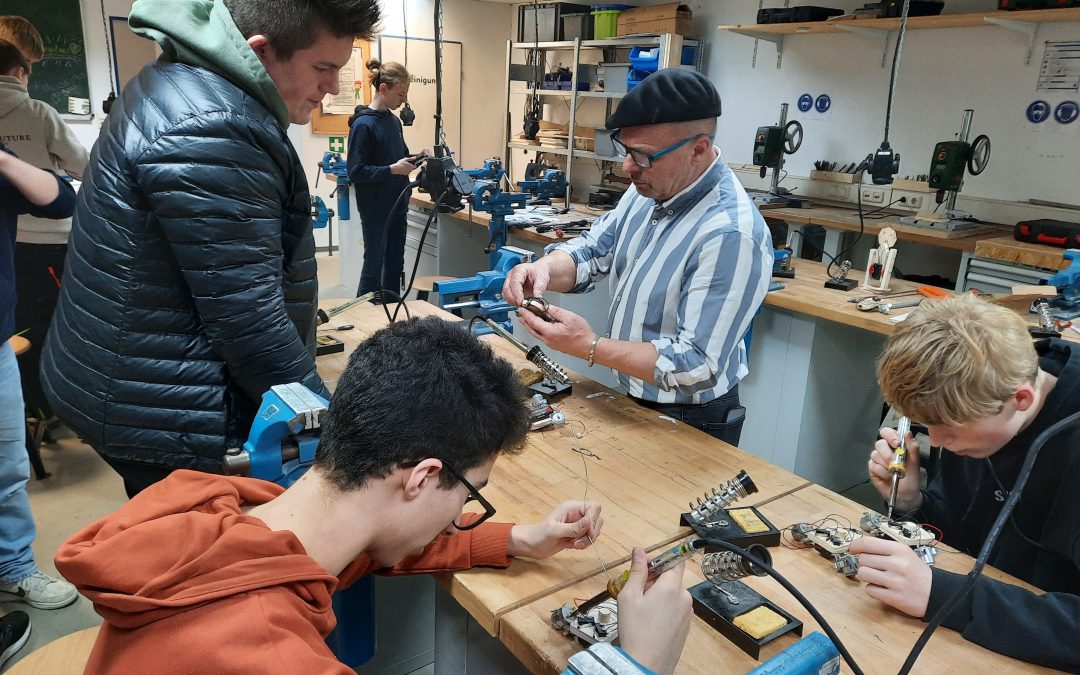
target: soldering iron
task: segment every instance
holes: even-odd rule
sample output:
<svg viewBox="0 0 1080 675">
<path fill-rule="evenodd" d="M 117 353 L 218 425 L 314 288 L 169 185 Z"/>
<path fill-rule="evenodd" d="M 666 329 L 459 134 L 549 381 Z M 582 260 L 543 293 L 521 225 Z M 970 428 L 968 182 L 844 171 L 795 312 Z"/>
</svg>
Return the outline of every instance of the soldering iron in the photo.
<svg viewBox="0 0 1080 675">
<path fill-rule="evenodd" d="M 888 470 L 892 475 L 892 482 L 890 496 L 888 501 L 887 520 L 891 522 L 898 491 L 899 482 L 906 474 L 906 465 L 907 457 L 906 438 L 911 428 L 910 418 L 902 415 L 897 422 L 896 432 L 899 437 L 899 444 L 894 450 L 892 458 L 888 466 Z"/>
<path fill-rule="evenodd" d="M 763 576 L 767 573 L 745 557 L 734 556 L 727 552 L 708 553 L 700 564 L 707 577 L 716 581 L 729 581 L 752 575 Z M 708 543 L 706 539 L 690 539 L 658 555 L 649 562 L 647 579 L 651 581 L 678 564 L 692 558 L 696 553 L 705 549 Z M 610 579 L 605 590 L 581 604 L 574 612 L 574 616 L 587 614 L 593 608 L 609 599 L 616 599 L 629 580 L 631 571 L 627 570 Z M 771 556 L 766 548 L 758 544 L 752 544 L 746 551 L 771 565 Z"/>
</svg>

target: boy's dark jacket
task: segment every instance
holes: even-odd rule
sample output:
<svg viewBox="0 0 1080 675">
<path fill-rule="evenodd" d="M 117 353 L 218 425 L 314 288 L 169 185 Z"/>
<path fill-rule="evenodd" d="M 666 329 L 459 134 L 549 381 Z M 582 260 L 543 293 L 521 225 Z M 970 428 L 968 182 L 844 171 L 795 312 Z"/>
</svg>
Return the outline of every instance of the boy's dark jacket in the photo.
<svg viewBox="0 0 1080 675">
<path fill-rule="evenodd" d="M 981 576 L 972 592 L 948 615 L 943 625 L 961 632 L 966 639 L 992 650 L 1032 663 L 1080 673 L 1080 538 L 1080 424 L 1050 439 L 1044 446 L 1012 518 L 1003 530 L 988 563 L 1043 590 L 1046 594 L 1038 594 Z M 913 516 L 941 528 L 945 543 L 976 557 L 1015 480 L 1034 439 L 1047 427 L 1080 410 L 1080 345 L 1055 339 L 1037 343 L 1041 368 L 1059 379 L 1033 422 L 990 459 L 965 458 L 944 451 L 939 473 L 924 492 L 923 505 Z M 965 577 L 935 568 L 927 618 L 932 617 L 962 583 Z"/>
</svg>

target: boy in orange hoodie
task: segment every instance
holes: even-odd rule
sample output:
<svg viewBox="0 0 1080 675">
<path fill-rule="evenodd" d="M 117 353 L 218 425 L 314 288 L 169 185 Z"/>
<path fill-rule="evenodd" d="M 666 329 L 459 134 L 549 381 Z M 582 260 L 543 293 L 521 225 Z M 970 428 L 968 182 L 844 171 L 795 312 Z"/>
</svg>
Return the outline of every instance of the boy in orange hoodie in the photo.
<svg viewBox="0 0 1080 675">
<path fill-rule="evenodd" d="M 480 494 L 499 453 L 517 451 L 529 429 L 524 397 L 511 366 L 461 327 L 430 318 L 396 323 L 370 337 L 352 354 L 324 420 L 317 455 L 310 470 L 287 490 L 263 480 L 179 471 L 144 491 L 113 514 L 81 530 L 59 549 L 56 567 L 88 597 L 105 620 L 87 667 L 87 673 L 351 673 L 335 659 L 324 640 L 335 624 L 331 593 L 368 573 L 411 574 L 462 569 L 478 565 L 506 567 L 514 556 L 545 558 L 565 548 L 586 548 L 603 526 L 598 503 L 564 502 L 543 520 L 526 526 L 486 522 L 495 511 Z M 484 513 L 461 513 L 465 502 L 476 500 Z"/>
</svg>

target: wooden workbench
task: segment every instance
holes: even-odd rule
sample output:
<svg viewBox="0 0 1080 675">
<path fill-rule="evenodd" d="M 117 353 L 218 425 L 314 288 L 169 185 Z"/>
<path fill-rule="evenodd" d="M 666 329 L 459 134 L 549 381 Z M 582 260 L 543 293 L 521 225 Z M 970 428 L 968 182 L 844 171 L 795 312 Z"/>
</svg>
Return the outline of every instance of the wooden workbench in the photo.
<svg viewBox="0 0 1080 675">
<path fill-rule="evenodd" d="M 1065 269 L 1069 267 L 1071 262 L 1063 258 L 1064 249 L 1054 247 L 1043 244 L 1039 244 L 1017 241 L 1011 236 L 999 236 L 978 241 L 974 250 L 976 256 L 993 259 L 1011 263 L 1049 269 Z"/>
<path fill-rule="evenodd" d="M 604 213 L 604 211 L 588 210 L 584 205 L 574 204 L 568 212 L 564 214 L 552 215 L 544 213 L 538 214 L 547 220 L 547 224 L 569 223 L 585 219 L 592 220 Z M 571 239 L 578 235 L 569 233 L 560 238 L 554 231 L 539 233 L 532 227 L 523 227 L 512 226 L 511 231 L 517 236 L 545 245 Z M 486 212 L 478 212 L 467 207 L 455 213 L 442 213 L 438 217 L 456 219 L 466 223 L 472 223 L 480 226 L 486 230 L 490 224 L 491 215 Z M 414 192 L 410 200 L 411 205 L 428 210 L 432 208 L 433 201 L 427 193 Z M 516 214 L 528 214 L 528 211 L 520 211 Z"/>
<path fill-rule="evenodd" d="M 910 618 L 867 596 L 863 584 L 834 571 L 830 562 L 810 549 L 770 548 L 774 568 L 800 590 L 831 625 L 862 669 L 869 673 L 896 673 L 925 625 L 921 620 Z M 533 673 L 551 674 L 561 672 L 569 656 L 581 648 L 577 642 L 556 632 L 550 625 L 550 611 L 575 598 L 588 598 L 603 588 L 609 576 L 601 574 L 509 613 L 502 620 L 499 638 Z M 915 672 L 940 673 L 995 672 L 1052 672 L 986 650 L 966 641 L 955 631 L 939 627 L 917 662 Z M 760 665 L 695 615 L 692 621 L 690 633 L 676 673 L 704 673 L 723 672 L 745 672 Z M 760 510 L 780 529 L 796 522 L 811 522 L 830 514 L 850 520 L 855 528 L 865 507 L 818 486 L 809 486 L 763 505 Z M 804 622 L 803 635 L 821 629 L 796 600 L 771 578 L 749 578 L 742 581 Z M 943 546 L 936 563 L 942 569 L 963 573 L 969 571 L 974 560 Z M 762 661 L 793 644 L 799 637 L 788 633 L 762 648 Z M 687 566 L 684 581 L 687 587 L 703 580 L 698 559 Z M 1031 588 L 987 566 L 985 574 Z"/>
<path fill-rule="evenodd" d="M 826 264 L 793 257 L 792 263 L 796 271 L 796 279 L 773 279 L 784 284 L 786 288 L 768 293 L 764 301 L 766 305 L 832 321 L 884 335 L 891 335 L 897 326 L 889 318 L 914 311 L 915 307 L 899 308 L 888 316 L 878 311 L 863 312 L 858 310 L 855 303 L 847 302 L 851 298 L 872 294 L 858 286 L 847 292 L 823 288 L 828 277 Z M 1026 311 L 1027 303 L 1005 305 L 1017 310 L 1030 325 L 1037 325 L 1036 319 Z M 901 280 L 893 280 L 889 287 L 894 291 L 916 288 L 923 285 Z M 1059 336 L 1065 340 L 1080 343 L 1080 334 L 1067 329 Z M 862 280 L 863 271 L 851 269 L 848 275 L 849 279 Z M 904 295 L 896 298 L 896 303 L 917 299 L 919 295 Z M 949 289 L 941 289 L 951 294 Z"/>
<path fill-rule="evenodd" d="M 556 402 L 569 421 L 563 428 L 531 432 L 524 452 L 499 459 L 484 494 L 499 511 L 495 519 L 505 522 L 532 522 L 540 519 L 563 500 L 583 500 L 586 490 L 586 462 L 589 482 L 588 498 L 604 503 L 604 534 L 592 550 L 566 551 L 544 561 L 516 560 L 508 570 L 476 569 L 444 576 L 440 579 L 454 597 L 493 636 L 500 617 L 507 612 L 597 573 L 601 568 L 597 552 L 608 567 L 628 561 L 632 546 L 658 547 L 686 536 L 690 530 L 677 524 L 688 503 L 736 475 L 741 468 L 747 470 L 761 490 L 742 501 L 749 505 L 764 503 L 806 485 L 808 481 L 683 424 L 661 419 L 659 414 L 574 373 L 574 394 Z M 354 346 L 387 322 L 381 307 L 365 304 L 337 315 L 331 325 L 354 324 L 354 330 L 331 333 L 347 343 L 346 352 L 318 358 L 318 370 L 328 382 L 336 382 Z M 497 353 L 518 367 L 532 367 L 520 352 L 503 339 L 493 335 L 484 337 Z M 414 315 L 436 315 L 453 321 L 458 319 L 423 301 L 407 304 Z M 571 448 L 585 449 L 599 458 L 585 458 Z M 324 309 L 340 303 L 328 302 Z"/>
<path fill-rule="evenodd" d="M 900 214 L 887 213 L 886 217 L 881 219 L 862 218 L 866 235 L 875 237 L 882 228 L 889 227 L 896 231 L 899 240 L 970 252 L 974 251 L 977 243 L 984 239 L 997 237 L 1012 230 L 1009 226 L 994 224 L 982 224 L 973 228 L 952 232 L 941 231 L 899 223 Z M 815 203 L 811 208 L 787 208 L 762 210 L 762 214 L 767 220 L 775 219 L 799 225 L 817 225 L 828 228 L 846 231 L 859 231 L 860 224 L 857 210 L 849 207 Z M 871 210 L 864 207 L 864 215 Z"/>
</svg>

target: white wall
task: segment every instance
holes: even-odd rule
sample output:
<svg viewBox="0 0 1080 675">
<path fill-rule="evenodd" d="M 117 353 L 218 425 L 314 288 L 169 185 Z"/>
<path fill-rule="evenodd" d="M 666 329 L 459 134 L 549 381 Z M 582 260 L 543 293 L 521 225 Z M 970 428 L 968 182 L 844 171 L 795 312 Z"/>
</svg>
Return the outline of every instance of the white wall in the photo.
<svg viewBox="0 0 1080 675">
<path fill-rule="evenodd" d="M 992 161 L 984 174 L 966 180 L 960 204 L 988 219 L 999 213 L 1005 222 L 1015 221 L 1015 210 L 986 200 L 1026 201 L 1031 198 L 1077 204 L 1076 176 L 1080 174 L 1080 122 L 1065 127 L 1049 121 L 1036 131 L 1023 116 L 1029 102 L 1042 98 L 1053 104 L 1077 97 L 1077 93 L 1050 95 L 1035 90 L 1045 40 L 1080 40 L 1080 23 L 1041 25 L 1031 64 L 1025 66 L 1026 38 L 998 27 L 908 31 L 903 46 L 889 142 L 902 156 L 900 175 L 927 173 L 935 142 L 955 137 L 965 108 L 975 109 L 973 134 L 988 133 L 993 143 Z M 758 42 L 757 68 L 751 68 L 754 39 L 716 30 L 718 24 L 755 23 L 758 3 L 747 0 L 728 1 L 690 0 L 696 34 L 705 38 L 704 71 L 720 90 L 724 111 L 720 120 L 718 143 L 730 163 L 750 163 L 755 128 L 776 122 L 781 102 L 791 103 L 790 117 L 804 122 L 806 134 L 802 148 L 785 166 L 793 175 L 808 176 L 815 160 L 857 161 L 879 146 L 882 137 L 890 67 L 881 68 L 883 46 L 880 40 L 845 34 L 790 36 L 785 40 L 782 69 L 775 69 L 776 54 L 772 43 Z M 826 115 L 813 117 L 798 113 L 795 102 L 803 92 L 830 94 L 834 105 Z M 996 7 L 994 0 L 948 0 L 947 12 L 990 11 Z M 823 4 L 848 9 L 864 3 L 839 0 Z M 1055 217 L 1080 219 L 1080 213 L 1061 211 Z M 766 0 L 765 6 L 782 6 L 778 0 Z M 638 4 L 659 4 L 658 0 L 647 0 Z"/>
<path fill-rule="evenodd" d="M 484 158 L 501 154 L 500 144 L 503 115 L 501 99 L 505 42 L 509 38 L 514 9 L 508 5 L 476 0 L 445 0 L 444 5 L 444 39 L 462 42 L 463 77 L 462 82 L 463 116 L 462 147 L 454 149 L 464 166 L 480 165 Z M 99 0 L 82 0 L 83 21 L 87 50 L 89 80 L 95 115 L 93 122 L 75 122 L 72 126 L 81 141 L 90 149 L 96 140 L 103 118 L 101 102 L 109 92 L 109 69 Z M 410 37 L 433 37 L 433 0 L 381 0 L 384 17 L 381 30 L 386 34 L 402 35 L 406 28 Z M 334 243 L 343 246 L 341 267 L 343 286 L 354 288 L 358 283 L 361 257 L 359 219 L 354 213 L 352 221 L 335 224 Z M 289 134 L 308 173 L 309 183 L 314 185 L 316 167 L 327 147 L 326 137 L 310 134 L 310 126 L 294 126 Z M 125 16 L 130 12 L 131 0 L 105 0 L 106 15 Z M 318 194 L 329 204 L 333 183 L 323 178 L 319 180 Z M 317 244 L 326 245 L 326 230 L 316 232 Z M 418 115 L 431 115 L 433 111 L 416 110 Z"/>
</svg>

